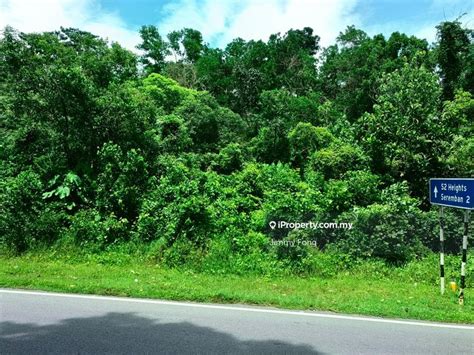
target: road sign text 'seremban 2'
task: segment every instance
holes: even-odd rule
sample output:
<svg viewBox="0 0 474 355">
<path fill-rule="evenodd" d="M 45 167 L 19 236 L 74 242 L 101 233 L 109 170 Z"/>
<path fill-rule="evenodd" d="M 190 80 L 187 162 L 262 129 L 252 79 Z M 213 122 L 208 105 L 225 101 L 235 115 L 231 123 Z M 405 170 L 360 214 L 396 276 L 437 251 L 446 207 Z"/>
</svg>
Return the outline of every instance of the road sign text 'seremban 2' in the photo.
<svg viewBox="0 0 474 355">
<path fill-rule="evenodd" d="M 434 178 L 430 180 L 429 186 L 430 198 L 430 203 L 438 205 L 458 208 L 467 209 L 473 209 L 474 203 L 474 178 Z"/>
</svg>

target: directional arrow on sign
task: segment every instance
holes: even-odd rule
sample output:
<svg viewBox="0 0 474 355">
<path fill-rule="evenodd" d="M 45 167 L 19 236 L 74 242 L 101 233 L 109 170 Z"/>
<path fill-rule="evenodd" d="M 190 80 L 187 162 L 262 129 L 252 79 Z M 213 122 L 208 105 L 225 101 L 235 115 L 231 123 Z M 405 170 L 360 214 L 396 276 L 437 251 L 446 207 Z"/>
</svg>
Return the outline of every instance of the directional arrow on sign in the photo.
<svg viewBox="0 0 474 355">
<path fill-rule="evenodd" d="M 434 188 L 434 197 L 437 198 L 437 194 L 438 192 L 436 185 Z"/>
</svg>

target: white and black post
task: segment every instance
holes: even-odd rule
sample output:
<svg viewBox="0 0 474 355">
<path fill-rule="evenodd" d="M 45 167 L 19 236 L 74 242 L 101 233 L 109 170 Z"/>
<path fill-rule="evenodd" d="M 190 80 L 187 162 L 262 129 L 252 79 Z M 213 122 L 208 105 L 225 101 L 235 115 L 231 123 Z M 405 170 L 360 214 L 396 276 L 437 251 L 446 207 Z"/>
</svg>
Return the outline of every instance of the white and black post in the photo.
<svg viewBox="0 0 474 355">
<path fill-rule="evenodd" d="M 461 274 L 460 287 L 459 300 L 459 304 L 464 304 L 464 296 L 465 280 L 467 260 L 467 243 L 468 235 L 469 215 L 469 211 L 467 210 L 465 211 L 464 212 L 464 229 L 462 247 L 462 251 Z"/>
<path fill-rule="evenodd" d="M 439 212 L 440 234 L 440 288 L 441 294 L 444 294 L 445 288 L 445 280 L 444 259 L 444 207 L 440 206 Z"/>
</svg>

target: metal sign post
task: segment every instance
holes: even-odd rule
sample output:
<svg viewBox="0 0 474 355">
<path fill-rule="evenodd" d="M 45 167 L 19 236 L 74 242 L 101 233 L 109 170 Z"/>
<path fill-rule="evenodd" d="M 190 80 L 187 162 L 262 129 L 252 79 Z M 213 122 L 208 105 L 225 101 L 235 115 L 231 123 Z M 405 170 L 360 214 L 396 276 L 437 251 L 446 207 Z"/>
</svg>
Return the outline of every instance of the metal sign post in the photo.
<svg viewBox="0 0 474 355">
<path fill-rule="evenodd" d="M 465 281 L 467 261 L 467 244 L 468 234 L 469 216 L 469 212 L 471 211 L 466 210 L 464 213 L 464 228 L 462 248 L 462 252 L 461 273 L 460 287 L 459 302 L 460 304 L 464 304 L 464 295 Z"/>
<path fill-rule="evenodd" d="M 469 214 L 474 205 L 474 178 L 434 178 L 429 180 L 429 191 L 430 203 L 436 205 L 440 206 L 439 214 L 440 234 L 440 286 L 441 294 L 444 294 L 445 288 L 444 253 L 445 226 L 444 221 L 444 206 L 465 209 L 464 214 L 464 230 L 462 244 L 461 274 L 459 300 L 459 304 L 464 305 L 464 297 L 465 281 L 467 261 L 467 242 L 468 236 Z"/>
<path fill-rule="evenodd" d="M 445 289 L 444 260 L 444 207 L 440 206 L 439 214 L 440 234 L 440 280 L 441 294 L 444 294 Z"/>
</svg>

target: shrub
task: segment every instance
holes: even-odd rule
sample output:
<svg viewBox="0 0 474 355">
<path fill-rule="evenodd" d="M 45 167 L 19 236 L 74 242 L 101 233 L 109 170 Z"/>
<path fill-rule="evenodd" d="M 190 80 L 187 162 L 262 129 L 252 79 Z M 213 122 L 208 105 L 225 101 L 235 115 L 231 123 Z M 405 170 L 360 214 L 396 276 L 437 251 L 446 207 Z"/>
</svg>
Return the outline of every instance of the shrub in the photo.
<svg viewBox="0 0 474 355">
<path fill-rule="evenodd" d="M 160 116 L 157 121 L 159 129 L 158 143 L 159 149 L 161 153 L 169 153 L 174 154 L 181 153 L 189 149 L 191 145 L 191 141 L 188 130 L 184 123 L 183 119 L 176 115 L 172 114 L 170 115 Z"/>
<path fill-rule="evenodd" d="M 338 220 L 342 222 L 351 222 L 353 226 L 352 230 L 345 229 L 335 230 L 337 249 L 358 257 L 378 257 L 390 262 L 398 264 L 404 263 L 424 254 L 426 251 L 421 242 L 420 228 L 423 224 L 424 216 L 418 208 L 418 201 L 409 197 L 406 183 L 393 185 L 384 191 L 381 203 L 376 203 L 363 208 L 355 207 L 352 211 L 341 214 Z"/>
<path fill-rule="evenodd" d="M 0 244 L 4 244 L 9 248 L 16 252 L 22 252 L 32 245 L 36 238 L 41 238 L 44 236 L 38 236 L 38 232 L 36 222 L 40 214 L 43 207 L 42 200 L 43 185 L 38 175 L 31 171 L 23 171 L 15 177 L 10 177 L 0 181 Z"/>
<path fill-rule="evenodd" d="M 348 188 L 351 194 L 351 204 L 361 206 L 366 206 L 376 202 L 380 201 L 381 196 L 379 186 L 380 188 L 381 181 L 380 177 L 374 174 L 369 171 L 349 171 L 343 176 L 343 180 L 347 182 Z"/>
<path fill-rule="evenodd" d="M 69 221 L 69 216 L 65 211 L 62 204 L 58 203 L 49 203 L 43 205 L 36 218 L 33 222 L 34 224 L 34 232 L 32 241 L 39 247 L 47 247 L 53 245 L 53 243 L 60 239 Z"/>
<path fill-rule="evenodd" d="M 185 99 L 190 98 L 197 95 L 197 91 L 179 86 L 178 83 L 173 80 L 156 73 L 152 73 L 143 80 L 143 91 L 149 95 L 154 100 L 157 105 L 162 107 L 167 113 L 171 113 L 173 109 L 180 105 Z"/>
<path fill-rule="evenodd" d="M 208 209 L 210 202 L 205 193 L 206 174 L 194 168 L 189 168 L 180 160 L 169 157 L 163 157 L 160 161 L 160 167 L 162 174 L 160 179 L 144 199 L 137 223 L 137 231 L 139 238 L 143 241 L 152 241 L 164 236 L 169 246 L 181 238 L 191 241 L 202 246 L 209 234 L 210 226 L 209 213 Z"/>
<path fill-rule="evenodd" d="M 286 243 L 278 244 L 275 248 L 275 252 L 279 260 L 285 261 L 287 265 L 295 270 L 301 270 L 302 265 L 302 261 L 310 255 L 312 250 L 316 247 L 304 242 L 311 242 L 313 239 L 310 232 L 306 230 L 291 230 L 288 234 L 282 241 Z"/>
<path fill-rule="evenodd" d="M 323 212 L 321 206 L 323 198 L 319 190 L 306 182 L 301 181 L 299 174 L 287 165 L 281 164 L 264 166 L 262 172 L 257 181 L 262 187 L 263 192 L 262 209 L 264 211 L 266 219 L 266 231 L 273 237 L 277 239 L 285 237 L 289 231 L 284 229 L 269 230 L 268 226 L 268 222 L 281 220 L 291 222 L 305 222 L 318 217 Z"/>
<path fill-rule="evenodd" d="M 337 180 L 331 179 L 324 185 L 325 209 L 329 216 L 335 216 L 355 206 L 366 206 L 380 201 L 380 193 L 379 189 L 380 181 L 380 177 L 369 172 L 365 171 L 349 171 L 344 174 L 341 180 Z"/>
<path fill-rule="evenodd" d="M 316 127 L 308 123 L 300 122 L 289 132 L 288 137 L 290 148 L 291 160 L 295 166 L 300 167 L 304 166 L 310 155 L 316 151 L 328 147 L 335 137 L 330 133 L 328 129 L 324 127 Z"/>
<path fill-rule="evenodd" d="M 97 195 L 96 204 L 100 212 L 105 215 L 112 213 L 120 218 L 126 218 L 130 221 L 134 221 L 137 216 L 141 201 L 141 197 L 147 186 L 147 164 L 140 152 L 134 149 L 124 153 L 117 144 L 105 143 L 99 153 L 99 166 L 100 172 L 97 178 Z"/>
<path fill-rule="evenodd" d="M 329 248 L 323 252 L 314 248 L 300 261 L 298 271 L 301 273 L 322 277 L 335 277 L 341 272 L 350 270 L 354 266 L 358 265 L 359 261 L 357 258 L 352 255 L 342 253 L 333 249 Z"/>
<path fill-rule="evenodd" d="M 235 143 L 231 143 L 219 151 L 219 154 L 217 157 L 216 170 L 221 173 L 228 174 L 241 169 L 243 165 L 243 157 L 242 150 L 239 144 Z"/>
<path fill-rule="evenodd" d="M 328 147 L 317 151 L 311 155 L 310 164 L 314 171 L 320 172 L 324 175 L 326 179 L 340 179 L 348 170 L 368 170 L 368 159 L 361 149 L 357 146 L 339 141 L 336 141 Z"/>
<path fill-rule="evenodd" d="M 258 161 L 266 163 L 288 162 L 290 158 L 290 149 L 286 129 L 278 125 L 260 128 L 257 136 L 252 139 L 249 144 L 252 154 Z"/>
<path fill-rule="evenodd" d="M 66 238 L 69 238 L 79 245 L 93 250 L 98 249 L 103 249 L 108 245 L 122 241 L 126 241 L 128 238 L 128 221 L 123 218 L 119 219 L 112 214 L 108 216 L 101 216 L 99 212 L 93 209 L 88 209 L 86 210 L 82 210 L 71 217 L 69 228 L 65 231 Z"/>
<path fill-rule="evenodd" d="M 183 119 L 192 141 L 193 150 L 200 152 L 215 151 L 218 145 L 220 137 L 220 129 L 218 121 L 217 112 L 201 101 L 194 98 L 188 98 L 182 102 L 180 106 L 175 109 L 174 113 Z"/>
<path fill-rule="evenodd" d="M 49 181 L 48 186 L 49 191 L 43 193 L 42 195 L 43 199 L 47 200 L 55 198 L 55 199 L 60 201 L 65 208 L 70 211 L 76 208 L 83 202 L 87 202 L 82 190 L 82 182 L 79 176 L 74 173 L 75 172 L 70 171 L 61 179 L 60 175 L 56 175 L 54 178 Z"/>
</svg>

